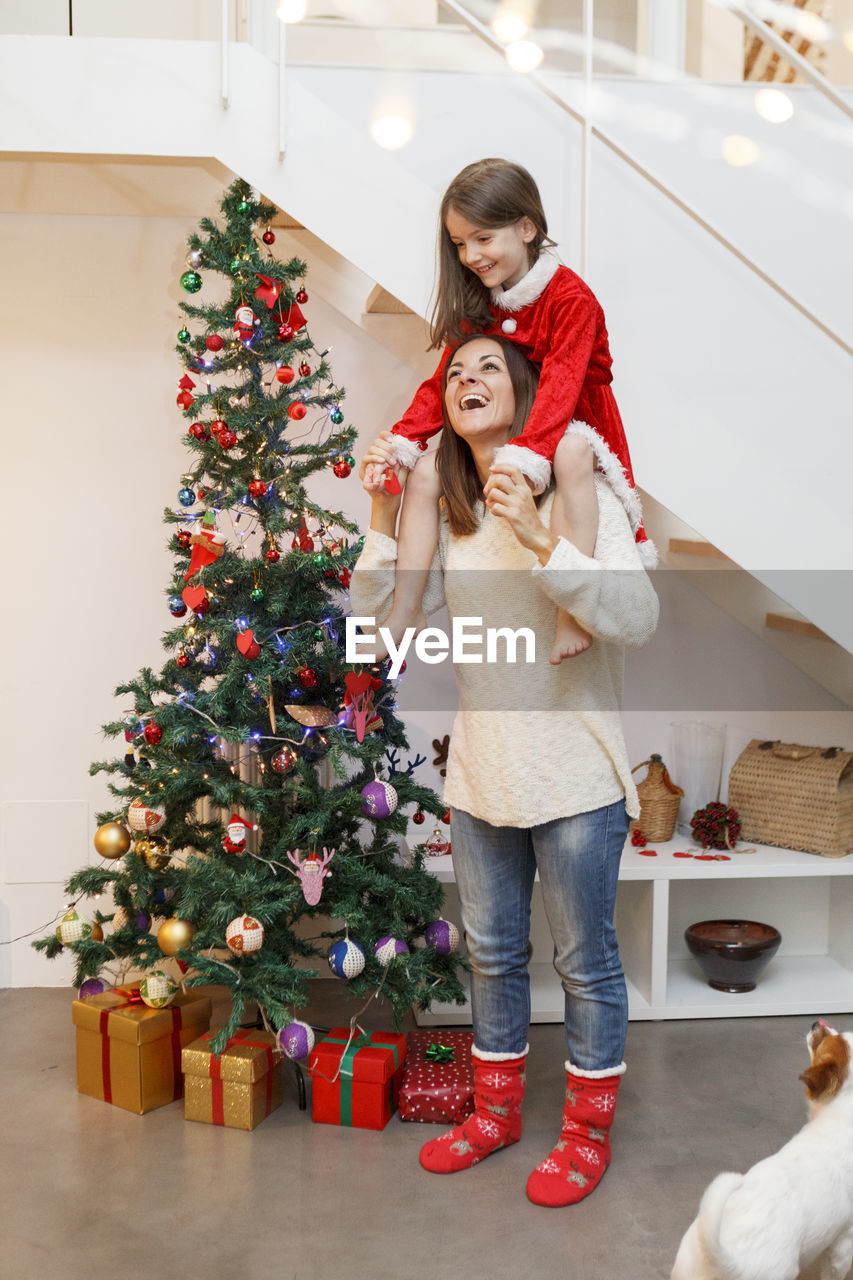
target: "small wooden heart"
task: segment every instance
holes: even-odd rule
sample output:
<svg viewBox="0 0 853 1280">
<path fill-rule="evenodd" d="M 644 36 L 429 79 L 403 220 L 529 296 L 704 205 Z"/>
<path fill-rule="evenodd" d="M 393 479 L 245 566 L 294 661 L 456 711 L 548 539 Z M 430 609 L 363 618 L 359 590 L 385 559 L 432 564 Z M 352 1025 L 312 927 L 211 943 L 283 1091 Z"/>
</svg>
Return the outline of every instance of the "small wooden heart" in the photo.
<svg viewBox="0 0 853 1280">
<path fill-rule="evenodd" d="M 345 677 L 345 685 L 348 693 L 353 700 L 359 696 L 367 692 L 372 686 L 372 678 L 368 672 L 348 672 Z"/>
<path fill-rule="evenodd" d="M 208 598 L 206 590 L 202 585 L 186 586 L 182 592 L 182 599 L 187 606 L 194 611 L 198 608 L 198 606 Z"/>
<path fill-rule="evenodd" d="M 237 647 L 241 654 L 248 659 L 257 657 L 260 652 L 260 647 L 255 640 L 253 631 L 250 628 L 238 633 L 236 640 Z"/>
<path fill-rule="evenodd" d="M 288 704 L 285 708 L 289 715 L 304 726 L 318 727 L 332 725 L 336 720 L 335 713 L 322 705 L 312 705 Z"/>
</svg>

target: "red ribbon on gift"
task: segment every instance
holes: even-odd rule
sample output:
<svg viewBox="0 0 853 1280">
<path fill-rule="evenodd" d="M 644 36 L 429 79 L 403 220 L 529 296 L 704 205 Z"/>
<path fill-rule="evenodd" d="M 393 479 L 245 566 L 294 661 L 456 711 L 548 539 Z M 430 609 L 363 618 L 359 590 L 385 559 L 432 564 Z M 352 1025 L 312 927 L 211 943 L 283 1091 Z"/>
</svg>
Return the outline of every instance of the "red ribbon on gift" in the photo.
<svg viewBox="0 0 853 1280">
<path fill-rule="evenodd" d="M 127 997 L 112 1009 L 100 1011 L 99 1027 L 102 1043 L 102 1082 L 104 1101 L 112 1104 L 111 1068 L 110 1059 L 110 1039 L 108 1033 L 109 1014 L 124 1008 L 143 1004 L 139 985 L 114 989 L 114 994 Z M 180 1008 L 171 1008 L 170 1012 L 172 1017 L 172 1029 L 171 1038 L 173 1079 L 174 1085 L 173 1100 L 178 1100 L 182 1095 L 181 1052 L 180 1033 L 182 1026 L 182 1016 Z"/>
<path fill-rule="evenodd" d="M 272 1069 L 274 1064 L 273 1047 L 265 1042 L 251 1039 L 249 1030 L 239 1032 L 227 1042 L 222 1052 L 223 1054 L 231 1047 L 238 1044 L 261 1048 L 267 1053 L 268 1069 L 266 1075 L 266 1106 L 265 1115 L 269 1116 L 272 1105 Z M 224 1125 L 224 1090 L 221 1075 L 221 1055 L 218 1057 L 210 1053 L 210 1076 L 212 1080 L 212 1124 Z M 200 1038 L 204 1040 L 211 1040 L 218 1033 L 209 1031 Z"/>
</svg>

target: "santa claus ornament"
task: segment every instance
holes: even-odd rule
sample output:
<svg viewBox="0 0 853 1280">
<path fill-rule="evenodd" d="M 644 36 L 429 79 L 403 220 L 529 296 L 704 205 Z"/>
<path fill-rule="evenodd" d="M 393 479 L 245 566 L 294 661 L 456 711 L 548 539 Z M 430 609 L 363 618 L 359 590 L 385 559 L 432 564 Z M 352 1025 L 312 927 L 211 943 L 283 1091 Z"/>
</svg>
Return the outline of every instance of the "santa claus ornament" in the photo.
<svg viewBox="0 0 853 1280">
<path fill-rule="evenodd" d="M 221 844 L 225 852 L 235 854 L 244 854 L 246 847 L 246 831 L 258 831 L 258 825 L 250 823 L 235 813 L 232 813 L 226 828 L 227 835 Z"/>
<path fill-rule="evenodd" d="M 314 850 L 303 860 L 300 856 L 300 850 L 287 851 L 287 859 L 298 869 L 293 873 L 300 880 L 306 904 L 312 906 L 317 905 L 320 901 L 324 879 L 332 874 L 328 869 L 328 865 L 336 853 L 335 848 L 330 851 L 324 846 L 322 860 Z"/>
<path fill-rule="evenodd" d="M 242 305 L 235 311 L 235 323 L 233 329 L 234 335 L 240 340 L 245 341 L 253 336 L 255 325 L 258 319 L 250 306 Z"/>
</svg>

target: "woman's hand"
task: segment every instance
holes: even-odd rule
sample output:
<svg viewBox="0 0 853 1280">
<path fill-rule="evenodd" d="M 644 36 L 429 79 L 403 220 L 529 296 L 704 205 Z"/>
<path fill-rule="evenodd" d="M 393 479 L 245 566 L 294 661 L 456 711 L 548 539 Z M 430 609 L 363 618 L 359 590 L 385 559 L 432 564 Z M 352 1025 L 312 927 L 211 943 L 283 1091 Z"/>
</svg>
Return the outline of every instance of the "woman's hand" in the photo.
<svg viewBox="0 0 853 1280">
<path fill-rule="evenodd" d="M 396 521 L 401 499 L 402 489 L 407 474 L 406 469 L 392 462 L 394 456 L 393 437 L 391 432 L 383 432 L 371 443 L 360 464 L 359 475 L 365 490 L 372 498 L 371 527 L 392 537 L 396 536 Z M 400 487 L 396 493 L 389 493 L 385 487 L 386 471 L 389 467 L 392 473 L 398 480 Z"/>
<path fill-rule="evenodd" d="M 503 517 L 507 520 L 520 544 L 533 551 L 543 565 L 547 563 L 558 543 L 557 537 L 545 526 L 540 517 L 529 484 L 518 468 L 504 463 L 491 466 L 489 478 L 484 488 L 484 498 L 486 506 L 494 515 Z"/>
</svg>

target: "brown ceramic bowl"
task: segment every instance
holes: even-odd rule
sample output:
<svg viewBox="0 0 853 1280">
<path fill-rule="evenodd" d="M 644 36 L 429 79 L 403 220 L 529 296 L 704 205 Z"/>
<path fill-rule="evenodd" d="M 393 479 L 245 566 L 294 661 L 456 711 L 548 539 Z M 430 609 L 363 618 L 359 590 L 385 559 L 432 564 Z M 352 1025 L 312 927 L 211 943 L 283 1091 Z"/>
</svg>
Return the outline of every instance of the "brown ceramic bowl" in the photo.
<svg viewBox="0 0 853 1280">
<path fill-rule="evenodd" d="M 777 929 L 767 924 L 747 920 L 730 919 L 701 921 L 688 927 L 684 935 L 688 948 L 699 964 L 712 988 L 723 992 L 738 993 L 755 990 L 757 980 L 778 949 L 781 942 L 781 935 Z"/>
</svg>

